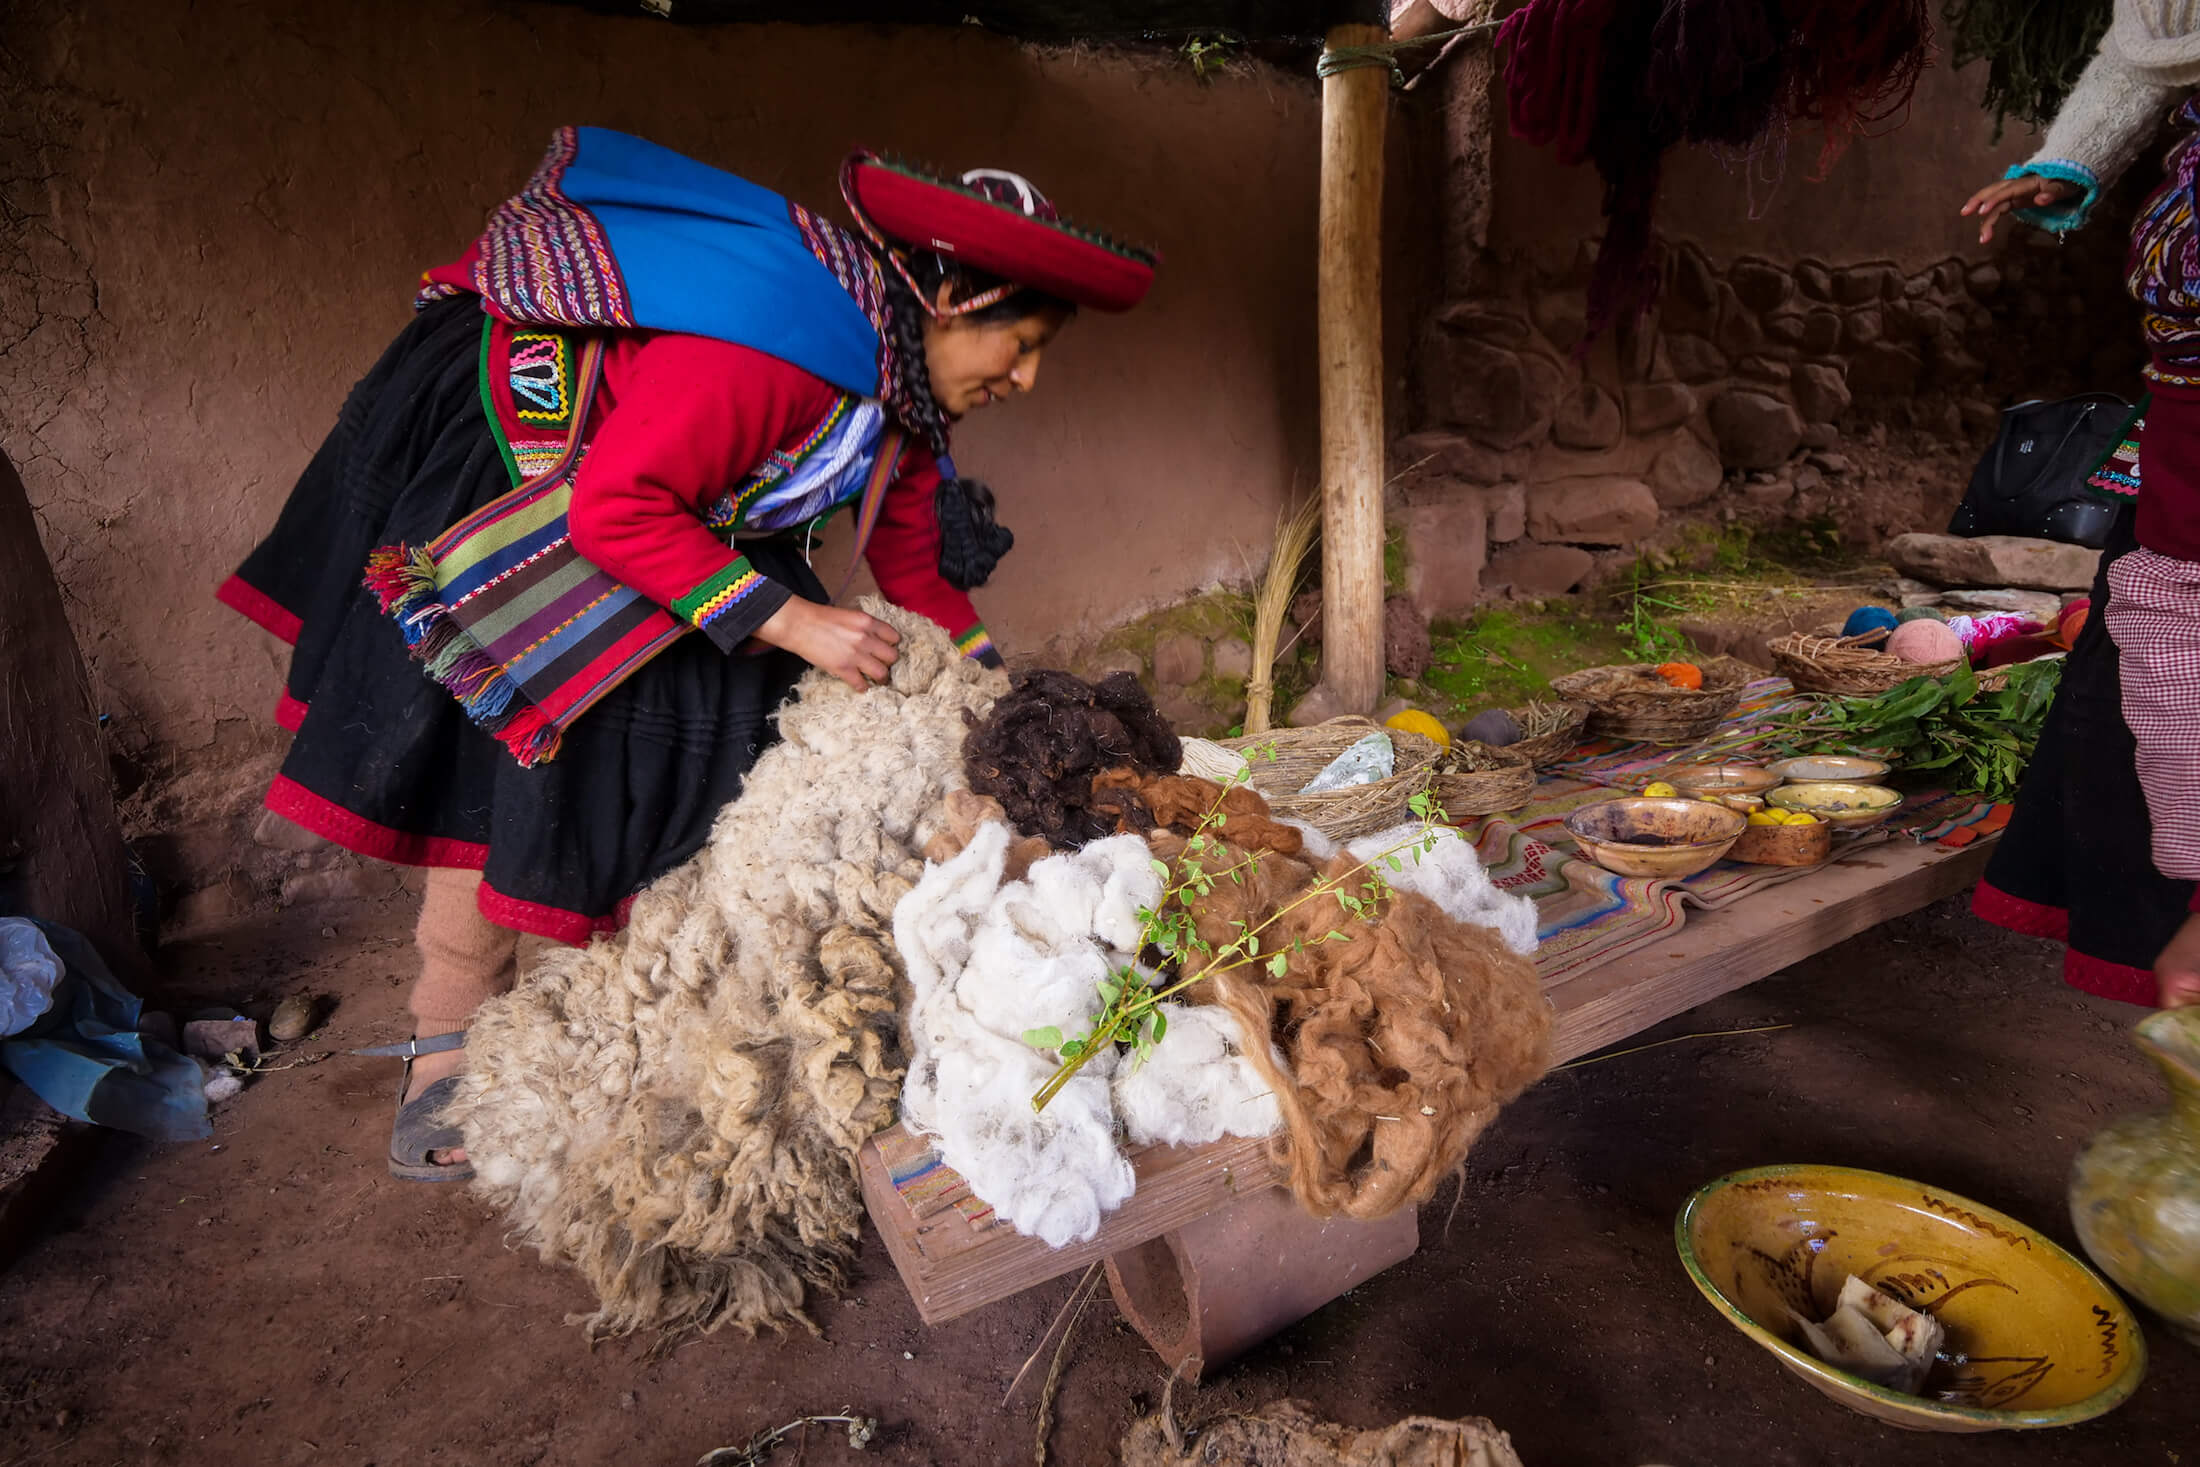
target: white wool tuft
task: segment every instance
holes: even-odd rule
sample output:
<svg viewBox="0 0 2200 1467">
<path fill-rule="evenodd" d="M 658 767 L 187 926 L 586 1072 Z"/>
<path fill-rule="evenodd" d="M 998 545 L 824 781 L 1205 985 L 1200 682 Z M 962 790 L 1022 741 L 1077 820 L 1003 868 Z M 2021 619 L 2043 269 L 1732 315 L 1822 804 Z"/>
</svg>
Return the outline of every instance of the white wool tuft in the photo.
<svg viewBox="0 0 2200 1467">
<path fill-rule="evenodd" d="M 1143 1060 L 1132 1058 L 1119 1064 L 1113 1086 L 1116 1111 L 1133 1143 L 1188 1145 L 1209 1143 L 1225 1136 L 1258 1137 L 1272 1134 L 1283 1126 L 1280 1104 L 1269 1085 L 1241 1048 L 1241 1028 L 1235 1017 L 1223 1007 L 1162 1004 L 1167 1023 L 1165 1035 Z M 1275 1062 L 1279 1070 L 1287 1068 L 1279 1054 Z"/>
<path fill-rule="evenodd" d="M 1130 962 L 1140 929 L 1136 911 L 1159 900 L 1161 887 L 1148 846 L 1135 835 L 1111 838 L 1036 862 L 1025 881 L 1000 884 L 1011 831 L 1002 822 L 987 822 L 960 855 L 929 870 L 894 912 L 894 933 L 915 993 L 908 1023 L 910 1063 L 902 1098 L 902 1119 L 908 1128 L 931 1138 L 945 1161 L 1010 1225 L 1057 1248 L 1095 1235 L 1102 1215 L 1131 1196 L 1135 1174 L 1118 1151 L 1108 1078 L 1115 1056 L 1098 1054 L 1040 1113 L 1029 1102 L 1055 1068 L 1052 1055 L 1023 1042 L 1025 1031 L 1052 1025 L 1073 1033 L 1090 1025 L 1100 1008 L 1098 985 Z"/>
<path fill-rule="evenodd" d="M 1373 864 L 1390 886 L 1427 897 L 1454 920 L 1495 929 L 1510 949 L 1523 956 L 1533 955 L 1538 945 L 1537 911 L 1531 899 L 1501 892 L 1491 882 L 1473 844 L 1455 828 L 1437 825 L 1429 832 L 1436 839 L 1432 849 L 1421 849 L 1421 824 L 1415 821 L 1355 839 L 1342 846 L 1310 825 L 1294 820 L 1286 822 L 1303 834 L 1307 858 L 1319 866 L 1344 849 L 1353 859 Z M 1383 858 L 1386 852 L 1395 852 L 1398 870 Z"/>
</svg>

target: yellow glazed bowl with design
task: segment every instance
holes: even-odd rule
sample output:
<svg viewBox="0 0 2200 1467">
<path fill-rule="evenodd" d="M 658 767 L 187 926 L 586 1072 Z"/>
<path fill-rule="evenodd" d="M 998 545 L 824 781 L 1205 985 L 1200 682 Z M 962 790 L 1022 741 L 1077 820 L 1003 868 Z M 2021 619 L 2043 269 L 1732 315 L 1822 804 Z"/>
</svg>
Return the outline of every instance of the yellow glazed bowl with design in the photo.
<svg viewBox="0 0 2200 1467">
<path fill-rule="evenodd" d="M 2077 1258 L 2028 1226 L 1958 1195 L 1877 1172 L 1831 1166 L 1787 1165 L 1733 1173 L 1703 1186 L 1686 1203 L 1675 1224 L 1676 1247 L 1696 1286 L 1732 1323 L 1813 1387 L 1854 1411 L 1897 1426 L 1920 1431 L 1969 1432 L 2070 1425 L 2101 1415 L 2127 1400 L 2146 1372 L 2146 1350 L 2133 1314 L 2106 1284 Z M 1919 1397 L 1890 1390 L 1821 1362 L 1796 1343 L 1789 1309 L 1823 1320 L 1852 1273 L 1939 1319 L 1948 1340 Z"/>
</svg>

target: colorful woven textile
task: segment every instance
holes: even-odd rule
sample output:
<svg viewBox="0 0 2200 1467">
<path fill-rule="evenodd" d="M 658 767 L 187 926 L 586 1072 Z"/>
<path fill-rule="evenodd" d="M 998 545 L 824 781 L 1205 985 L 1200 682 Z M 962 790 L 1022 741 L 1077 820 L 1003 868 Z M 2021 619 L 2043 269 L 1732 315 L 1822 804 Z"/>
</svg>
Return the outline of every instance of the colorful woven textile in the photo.
<svg viewBox="0 0 2200 1467">
<path fill-rule="evenodd" d="M 717 532 L 784 530 L 818 521 L 894 469 L 882 451 L 889 419 L 920 421 L 902 402 L 910 384 L 895 351 L 883 276 L 863 242 L 770 191 L 647 142 L 601 128 L 561 128 L 529 184 L 495 211 L 483 235 L 459 262 L 427 272 L 417 303 L 473 291 L 486 310 L 481 392 L 516 489 L 423 546 L 387 545 L 370 556 L 366 582 L 400 624 L 417 659 L 525 766 L 552 757 L 567 726 L 686 630 L 712 624 L 764 584 L 742 561 L 665 610 L 587 562 L 574 549 L 566 526 L 572 479 L 587 449 L 596 352 L 586 333 L 635 328 L 696 334 L 763 351 L 842 389 L 843 397 L 802 445 L 773 453 L 704 515 Z"/>
<path fill-rule="evenodd" d="M 2141 484 L 2141 448 L 2145 425 L 2143 403 L 2125 428 L 2117 445 L 2087 479 L 2087 485 L 2096 497 L 2115 504 L 2137 499 Z"/>
<path fill-rule="evenodd" d="M 597 127 L 559 128 L 542 163 L 521 192 L 496 208 L 483 234 L 460 260 L 426 272 L 418 303 L 469 290 L 481 296 L 486 310 L 518 327 L 673 330 L 761 350 L 858 396 L 878 397 L 893 364 L 882 285 L 862 243 L 755 184 L 635 137 Z"/>
<path fill-rule="evenodd" d="M 2176 115 L 2175 126 L 2182 132 L 2167 161 L 2165 178 L 2144 204 L 2132 228 L 2127 270 L 2127 287 L 2142 309 L 2142 332 L 2152 356 L 2145 373 L 2154 380 L 2178 386 L 2200 386 L 2200 294 L 2194 287 L 2200 279 L 2200 228 L 2195 228 L 2194 189 L 2200 178 L 2200 97 L 2186 102 Z"/>
<path fill-rule="evenodd" d="M 738 604 L 763 580 L 742 561 L 726 584 L 708 584 L 666 610 L 583 558 L 573 546 L 567 521 L 573 480 L 583 458 L 601 347 L 565 331 L 516 331 L 493 317 L 484 322 L 483 400 L 516 487 L 422 547 L 388 546 L 369 556 L 366 583 L 400 625 L 416 659 L 525 767 L 553 757 L 566 729 L 635 670 L 683 635 Z M 858 495 L 879 500 L 899 458 L 900 433 L 887 434 L 879 405 L 844 397 L 820 428 L 794 450 L 775 453 L 711 512 L 709 524 L 729 535 L 735 527 L 782 528 L 819 519 Z M 876 517 L 876 503 L 867 503 L 863 538 Z"/>
</svg>

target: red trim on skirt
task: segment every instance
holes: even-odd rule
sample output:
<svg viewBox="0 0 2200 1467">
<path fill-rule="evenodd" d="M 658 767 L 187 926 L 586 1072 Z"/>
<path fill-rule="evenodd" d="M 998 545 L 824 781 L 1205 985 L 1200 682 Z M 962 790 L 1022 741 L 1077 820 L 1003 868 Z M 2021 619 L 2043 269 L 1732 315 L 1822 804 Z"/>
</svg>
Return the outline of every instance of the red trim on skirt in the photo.
<svg viewBox="0 0 2200 1467">
<path fill-rule="evenodd" d="M 233 575 L 216 590 L 216 599 L 288 644 L 295 645 L 302 626 L 302 619 L 238 576 Z"/>
<path fill-rule="evenodd" d="M 1980 919 L 2018 934 L 2065 942 L 2063 976 L 2066 983 L 2096 996 L 2151 1007 L 2157 1006 L 2157 984 L 2152 972 L 2093 957 L 2068 946 L 2068 915 L 2065 910 L 2016 897 L 1982 880 L 1974 890 L 1971 911 Z"/>
<path fill-rule="evenodd" d="M 281 727 L 293 733 L 298 732 L 309 710 L 309 705 L 291 696 L 286 690 L 279 699 L 274 712 L 274 721 Z"/>
<path fill-rule="evenodd" d="M 264 799 L 265 806 L 296 824 L 357 854 L 398 864 L 476 870 L 484 869 L 490 849 L 485 845 L 394 830 L 358 816 L 279 774 Z M 634 898 L 623 898 L 609 915 L 593 917 L 508 896 L 483 881 L 476 902 L 483 916 L 497 925 L 545 937 L 574 946 L 585 945 L 594 935 L 615 932 L 626 926 Z"/>
<path fill-rule="evenodd" d="M 496 890 L 485 881 L 478 890 L 477 905 L 483 916 L 497 925 L 542 936 L 573 946 L 585 946 L 594 935 L 616 932 L 626 925 L 633 901 L 632 897 L 622 899 L 611 915 L 593 918 L 512 897 Z"/>
<path fill-rule="evenodd" d="M 304 828 L 358 854 L 398 864 L 481 870 L 490 851 L 486 845 L 402 832 L 359 817 L 280 774 L 274 779 L 264 800 L 265 806 Z"/>
</svg>

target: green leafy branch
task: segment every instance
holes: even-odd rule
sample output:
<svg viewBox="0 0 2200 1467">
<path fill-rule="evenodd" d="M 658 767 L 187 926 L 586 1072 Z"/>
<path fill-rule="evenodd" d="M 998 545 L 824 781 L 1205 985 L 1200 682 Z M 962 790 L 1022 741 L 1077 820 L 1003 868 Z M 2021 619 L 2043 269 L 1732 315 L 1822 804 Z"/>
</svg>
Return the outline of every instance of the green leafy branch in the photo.
<svg viewBox="0 0 2200 1467">
<path fill-rule="evenodd" d="M 2010 667 L 2003 688 L 1985 691 L 1967 664 L 1945 677 L 1919 675 L 1874 698 L 1815 696 L 1799 708 L 1703 750 L 1698 758 L 1714 758 L 1754 746 L 1782 754 L 1841 753 L 1880 757 L 1907 771 L 1941 772 L 1953 789 L 2000 802 L 2013 797 L 2040 735 L 2061 676 L 2061 659 L 2043 659 Z"/>
<path fill-rule="evenodd" d="M 1276 759 L 1273 745 L 1250 750 L 1248 766 L 1224 782 L 1212 806 L 1200 816 L 1175 862 L 1152 861 L 1164 888 L 1154 907 L 1140 909 L 1140 952 L 1157 952 L 1161 969 L 1173 966 L 1179 977 L 1164 983 L 1133 965 L 1113 968 L 1097 986 L 1102 1008 L 1088 1031 L 1070 1038 L 1059 1025 L 1025 1031 L 1024 1042 L 1059 1055 L 1058 1067 L 1032 1098 L 1034 1111 L 1043 1110 L 1093 1056 L 1127 1043 L 1140 1064 L 1167 1034 L 1167 1016 L 1160 1006 L 1193 985 L 1257 963 L 1280 979 L 1294 958 L 1309 947 L 1347 939 L 1335 928 L 1310 940 L 1299 936 L 1280 946 L 1270 944 L 1270 929 L 1309 901 L 1332 898 L 1350 921 L 1370 921 L 1394 891 L 1382 873 L 1402 871 L 1409 852 L 1415 862 L 1436 844 L 1435 826 L 1449 823 L 1445 811 L 1427 791 L 1408 802 L 1419 823 L 1412 836 L 1337 875 L 1318 877 L 1301 893 L 1255 923 L 1233 919 L 1231 936 L 1214 944 L 1201 937 L 1194 908 L 1224 882 L 1240 885 L 1260 867 L 1260 851 L 1234 852 L 1219 837 L 1227 819 L 1221 807 L 1224 795 L 1250 780 L 1250 759 Z"/>
</svg>

